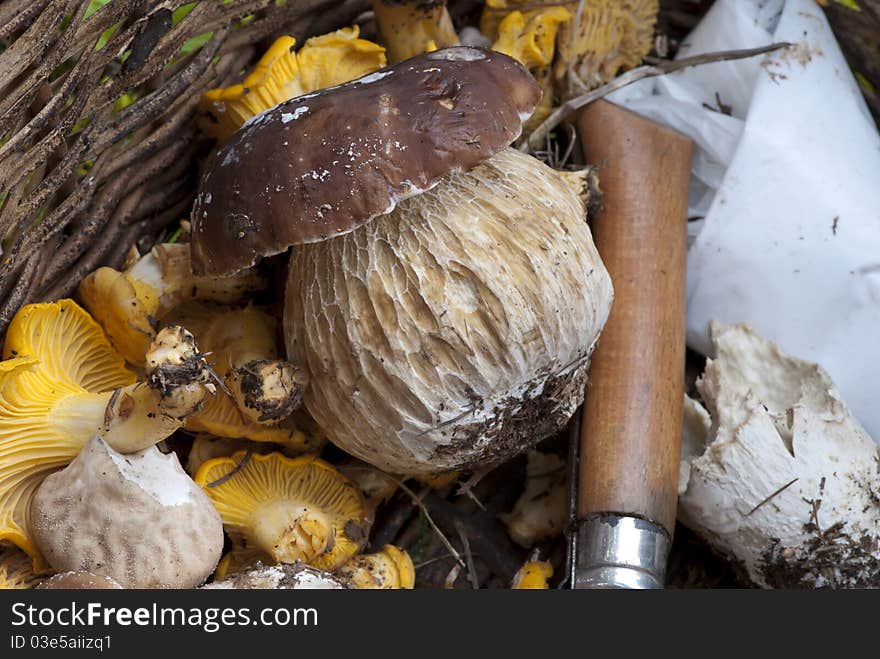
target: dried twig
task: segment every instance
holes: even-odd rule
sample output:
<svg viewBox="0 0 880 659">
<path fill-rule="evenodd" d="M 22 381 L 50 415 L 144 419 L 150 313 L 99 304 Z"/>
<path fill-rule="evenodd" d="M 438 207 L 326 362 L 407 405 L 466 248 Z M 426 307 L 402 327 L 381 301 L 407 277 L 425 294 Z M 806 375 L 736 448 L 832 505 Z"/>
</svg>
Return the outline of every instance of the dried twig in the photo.
<svg viewBox="0 0 880 659">
<path fill-rule="evenodd" d="M 748 58 L 793 45 L 787 42 L 780 42 L 757 48 L 737 50 L 721 51 L 699 55 L 679 60 L 666 61 L 656 64 L 642 66 L 628 71 L 602 86 L 567 101 L 559 107 L 523 141 L 519 148 L 522 152 L 528 152 L 538 147 L 550 133 L 554 129 L 572 113 L 588 104 L 630 84 L 643 79 L 667 74 L 689 67 L 710 63 Z"/>
<path fill-rule="evenodd" d="M 394 481 L 403 492 L 407 494 L 420 509 L 424 515 L 428 523 L 448 552 L 455 558 L 460 567 L 464 567 L 465 564 L 461 556 L 445 535 L 436 524 L 431 516 L 427 506 L 423 503 L 422 498 L 431 488 L 426 488 L 421 496 L 417 495 L 407 486 L 401 481 L 390 475 L 386 474 L 390 480 Z"/>
<path fill-rule="evenodd" d="M 790 481 L 779 488 L 765 498 L 752 508 L 745 516 L 748 517 L 764 505 L 780 494 L 786 489 L 792 485 L 800 479 L 795 478 Z"/>
<path fill-rule="evenodd" d="M 479 589 L 479 582 L 477 573 L 466 530 L 460 520 L 457 517 L 454 521 L 454 525 L 461 541 L 467 562 L 468 576 L 473 589 Z"/>
</svg>

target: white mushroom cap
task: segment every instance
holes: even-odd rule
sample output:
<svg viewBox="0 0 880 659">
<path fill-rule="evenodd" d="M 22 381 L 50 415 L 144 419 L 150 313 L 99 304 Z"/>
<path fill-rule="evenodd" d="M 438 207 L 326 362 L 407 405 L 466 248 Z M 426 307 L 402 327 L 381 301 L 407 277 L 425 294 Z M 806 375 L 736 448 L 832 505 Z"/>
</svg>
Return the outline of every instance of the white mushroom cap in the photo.
<svg viewBox="0 0 880 659">
<path fill-rule="evenodd" d="M 154 447 L 132 454 L 119 454 L 98 437 L 94 437 L 68 467 L 46 478 L 35 493 L 31 510 L 31 521 L 38 547 L 56 571 L 85 571 L 112 578 L 125 588 L 191 588 L 203 583 L 215 568 L 221 555 L 224 538 L 220 517 L 208 498 L 183 470 L 174 454 L 164 455 Z"/>
<path fill-rule="evenodd" d="M 330 574 L 300 563 L 293 563 L 268 566 L 260 565 L 254 569 L 234 575 L 225 580 L 205 585 L 204 589 L 343 589 L 347 588 L 342 582 Z"/>
</svg>

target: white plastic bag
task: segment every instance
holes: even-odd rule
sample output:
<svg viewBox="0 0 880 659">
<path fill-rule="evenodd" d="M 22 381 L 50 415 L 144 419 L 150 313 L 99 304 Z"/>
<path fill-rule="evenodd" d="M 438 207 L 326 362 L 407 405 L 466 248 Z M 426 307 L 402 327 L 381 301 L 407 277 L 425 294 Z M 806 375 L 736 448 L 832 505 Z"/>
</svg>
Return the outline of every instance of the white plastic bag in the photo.
<svg viewBox="0 0 880 659">
<path fill-rule="evenodd" d="M 608 99 L 685 133 L 696 142 L 690 202 L 687 309 L 688 345 L 705 354 L 710 348 L 708 329 L 711 319 L 727 324 L 745 322 L 795 356 L 821 364 L 831 375 L 849 405 L 874 440 L 880 443 L 880 136 L 820 7 L 811 0 L 718 0 L 682 46 L 679 57 L 719 50 L 756 47 L 778 41 L 790 41 L 795 47 L 752 59 L 698 66 L 673 75 L 643 81 L 611 95 Z"/>
</svg>

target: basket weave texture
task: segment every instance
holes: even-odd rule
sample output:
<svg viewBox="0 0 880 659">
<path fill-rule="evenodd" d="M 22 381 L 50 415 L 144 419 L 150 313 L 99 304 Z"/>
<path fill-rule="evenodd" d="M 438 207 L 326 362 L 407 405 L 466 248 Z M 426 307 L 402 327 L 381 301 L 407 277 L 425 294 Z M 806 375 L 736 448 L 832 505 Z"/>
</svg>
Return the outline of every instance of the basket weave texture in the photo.
<svg viewBox="0 0 880 659">
<path fill-rule="evenodd" d="M 199 159 L 207 147 L 191 119 L 203 91 L 238 81 L 273 36 L 283 33 L 294 35 L 300 44 L 308 37 L 349 25 L 369 6 L 369 0 L 205 0 L 195 3 L 134 0 L 6 0 L 0 4 L 0 205 L 0 333 L 23 303 L 70 296 L 83 276 L 100 265 L 120 266 L 134 240 L 155 235 L 174 220 L 187 217 L 195 190 Z"/>
</svg>

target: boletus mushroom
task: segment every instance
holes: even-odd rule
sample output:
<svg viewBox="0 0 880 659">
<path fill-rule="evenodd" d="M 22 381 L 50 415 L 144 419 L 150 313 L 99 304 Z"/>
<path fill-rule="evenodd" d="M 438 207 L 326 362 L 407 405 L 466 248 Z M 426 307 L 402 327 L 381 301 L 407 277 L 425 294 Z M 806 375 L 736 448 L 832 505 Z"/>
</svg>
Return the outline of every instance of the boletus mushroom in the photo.
<svg viewBox="0 0 880 659">
<path fill-rule="evenodd" d="M 494 466 L 562 428 L 582 400 L 589 357 L 610 309 L 613 288 L 587 228 L 583 175 L 559 172 L 509 147 L 540 99 L 541 89 L 523 66 L 506 55 L 471 47 L 453 47 L 424 54 L 345 84 L 286 101 L 248 121 L 209 161 L 192 213 L 192 265 L 197 274 L 225 275 L 254 264 L 260 257 L 292 249 L 285 294 L 284 327 L 288 359 L 309 374 L 303 404 L 332 441 L 350 453 L 390 473 L 422 475 Z"/>
<path fill-rule="evenodd" d="M 134 454 L 120 454 L 96 435 L 66 468 L 47 477 L 36 491 L 31 506 L 31 527 L 39 549 L 54 569 L 60 571 L 89 572 L 96 576 L 109 577 L 125 588 L 191 588 L 201 585 L 213 572 L 220 558 L 224 542 L 222 522 L 210 500 L 183 470 L 174 453 L 164 455 L 154 446 Z"/>
</svg>

